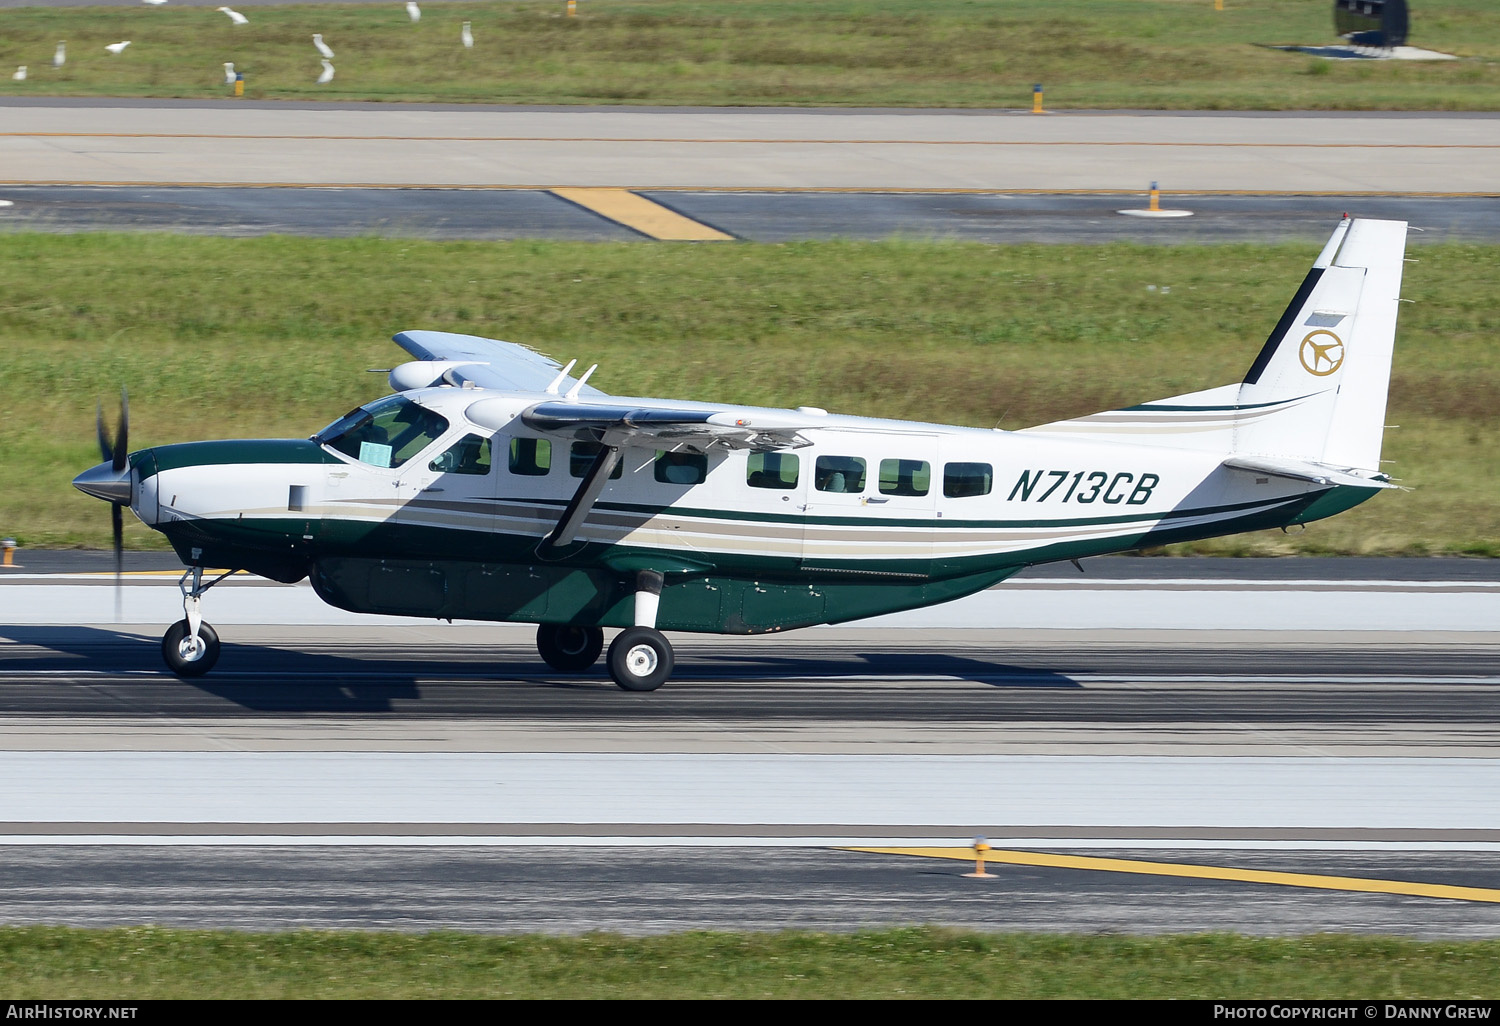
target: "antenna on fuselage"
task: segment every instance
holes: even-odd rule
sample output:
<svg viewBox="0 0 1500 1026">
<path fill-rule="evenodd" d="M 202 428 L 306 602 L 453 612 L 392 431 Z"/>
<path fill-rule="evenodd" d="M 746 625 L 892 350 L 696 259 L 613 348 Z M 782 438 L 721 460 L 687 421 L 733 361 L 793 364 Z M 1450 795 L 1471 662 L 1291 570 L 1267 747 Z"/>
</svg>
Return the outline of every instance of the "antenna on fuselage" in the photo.
<svg viewBox="0 0 1500 1026">
<path fill-rule="evenodd" d="M 575 365 L 577 361 L 576 360 L 570 360 L 553 381 L 546 387 L 545 392 L 551 394 L 557 395 L 561 384 L 568 376 L 571 370 Z"/>
</svg>

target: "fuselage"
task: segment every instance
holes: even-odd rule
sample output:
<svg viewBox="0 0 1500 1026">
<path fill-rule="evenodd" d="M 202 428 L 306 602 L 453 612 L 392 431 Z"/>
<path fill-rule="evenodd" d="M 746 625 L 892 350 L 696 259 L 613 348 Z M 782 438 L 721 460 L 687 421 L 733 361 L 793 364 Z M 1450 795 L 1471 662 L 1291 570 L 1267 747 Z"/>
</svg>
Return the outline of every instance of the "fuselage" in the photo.
<svg viewBox="0 0 1500 1026">
<path fill-rule="evenodd" d="M 1057 438 L 929 424 L 814 414 L 804 448 L 766 453 L 710 446 L 707 453 L 630 448 L 570 544 L 552 550 L 541 544 L 574 495 L 599 445 L 531 431 L 520 418 L 536 395 L 484 393 L 488 428 L 468 418 L 475 391 L 437 386 L 382 400 L 312 439 L 205 442 L 161 446 L 131 454 L 132 510 L 164 535 L 189 565 L 241 568 L 285 582 L 308 576 L 324 600 L 355 611 L 514 621 L 629 625 L 632 573 L 650 569 L 667 575 L 658 621 L 661 629 L 748 633 L 847 620 L 952 599 L 992 585 L 1028 565 L 1318 519 L 1362 501 L 1370 492 L 1226 471 L 1215 452 Z M 643 406 L 672 408 L 670 401 L 626 399 Z"/>
</svg>

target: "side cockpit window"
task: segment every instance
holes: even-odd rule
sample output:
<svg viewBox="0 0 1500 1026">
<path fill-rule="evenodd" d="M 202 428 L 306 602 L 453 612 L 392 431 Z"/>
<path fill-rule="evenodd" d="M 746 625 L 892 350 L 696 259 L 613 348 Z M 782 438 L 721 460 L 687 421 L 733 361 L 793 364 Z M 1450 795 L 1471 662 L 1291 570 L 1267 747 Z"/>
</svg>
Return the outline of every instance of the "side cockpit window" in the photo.
<svg viewBox="0 0 1500 1026">
<path fill-rule="evenodd" d="M 447 431 L 449 424 L 446 418 L 401 396 L 391 396 L 364 407 L 358 408 L 313 437 L 315 441 L 371 466 L 382 468 L 397 468 L 424 450 Z"/>
<path fill-rule="evenodd" d="M 446 473 L 477 475 L 487 475 L 491 468 L 491 444 L 489 439 L 470 433 L 462 438 L 432 460 L 429 466 L 430 470 Z"/>
</svg>

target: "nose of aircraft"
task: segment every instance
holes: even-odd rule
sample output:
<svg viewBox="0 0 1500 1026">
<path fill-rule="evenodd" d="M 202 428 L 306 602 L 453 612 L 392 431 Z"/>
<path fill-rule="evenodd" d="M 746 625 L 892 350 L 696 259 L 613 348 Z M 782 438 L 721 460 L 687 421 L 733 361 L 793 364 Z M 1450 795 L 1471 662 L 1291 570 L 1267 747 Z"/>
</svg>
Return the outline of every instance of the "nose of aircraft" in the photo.
<svg viewBox="0 0 1500 1026">
<path fill-rule="evenodd" d="M 128 467 L 120 471 L 115 470 L 111 462 L 104 462 L 88 469 L 74 478 L 73 485 L 82 492 L 106 501 L 123 505 L 129 505 L 131 501 L 131 486 L 130 471 Z"/>
</svg>

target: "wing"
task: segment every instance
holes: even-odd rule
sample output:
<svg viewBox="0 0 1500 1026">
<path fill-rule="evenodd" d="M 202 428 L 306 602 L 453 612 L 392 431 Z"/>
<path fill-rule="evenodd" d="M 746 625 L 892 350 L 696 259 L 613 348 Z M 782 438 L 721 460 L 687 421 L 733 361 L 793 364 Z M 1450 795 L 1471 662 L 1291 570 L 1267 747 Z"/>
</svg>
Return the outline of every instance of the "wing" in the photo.
<svg viewBox="0 0 1500 1026">
<path fill-rule="evenodd" d="M 703 453 L 715 447 L 769 451 L 810 445 L 798 432 L 815 424 L 813 417 L 796 412 L 746 407 L 706 406 L 696 407 L 691 404 L 673 404 L 669 407 L 551 401 L 537 404 L 523 412 L 521 420 L 535 431 L 570 439 L 597 441 L 607 445 L 686 450 Z"/>
<path fill-rule="evenodd" d="M 659 400 L 604 402 L 610 396 L 567 374 L 561 364 L 520 344 L 467 335 L 432 331 L 405 331 L 393 339 L 418 361 L 395 369 L 391 376 L 393 388 L 404 389 L 441 383 L 510 392 L 537 392 L 539 402 L 523 411 L 522 422 L 538 432 L 572 440 L 602 442 L 609 446 L 678 449 L 705 452 L 714 447 L 767 451 L 809 445 L 797 432 L 821 423 L 817 413 L 751 407 L 707 405 Z M 476 425 L 498 428 L 512 421 L 513 403 L 478 400 L 466 413 Z"/>
<path fill-rule="evenodd" d="M 430 367 L 412 367 L 408 377 L 402 380 L 404 387 L 417 387 L 417 383 L 435 384 L 441 381 L 460 386 L 467 382 L 478 388 L 515 392 L 545 392 L 550 387 L 565 394 L 579 384 L 579 379 L 567 376 L 559 377 L 563 365 L 520 344 L 455 333 L 417 330 L 398 333 L 393 340 L 415 358 Z M 575 393 L 579 396 L 604 397 L 605 393 L 585 384 Z M 420 381 L 429 370 L 430 380 Z M 393 387 L 398 380 L 393 376 Z"/>
</svg>

